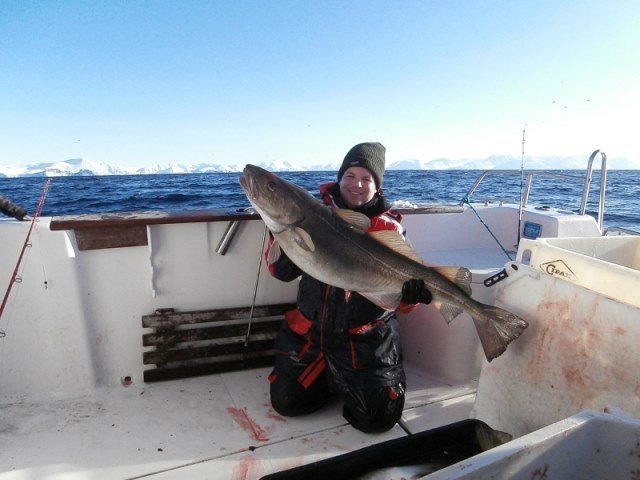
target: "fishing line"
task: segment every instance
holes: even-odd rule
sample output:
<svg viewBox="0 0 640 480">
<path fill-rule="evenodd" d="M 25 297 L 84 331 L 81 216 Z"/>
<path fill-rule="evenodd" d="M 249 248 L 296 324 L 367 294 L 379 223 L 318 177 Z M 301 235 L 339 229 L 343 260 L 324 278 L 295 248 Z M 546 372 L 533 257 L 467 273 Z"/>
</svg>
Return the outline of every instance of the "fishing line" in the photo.
<svg viewBox="0 0 640 480">
<path fill-rule="evenodd" d="M 513 260 L 507 250 L 503 246 L 496 236 L 493 233 L 490 228 L 483 220 L 479 214 L 472 205 L 468 197 L 465 197 L 463 202 L 466 203 L 475 214 L 483 226 L 485 227 L 492 237 L 500 247 L 509 260 Z"/>
</svg>

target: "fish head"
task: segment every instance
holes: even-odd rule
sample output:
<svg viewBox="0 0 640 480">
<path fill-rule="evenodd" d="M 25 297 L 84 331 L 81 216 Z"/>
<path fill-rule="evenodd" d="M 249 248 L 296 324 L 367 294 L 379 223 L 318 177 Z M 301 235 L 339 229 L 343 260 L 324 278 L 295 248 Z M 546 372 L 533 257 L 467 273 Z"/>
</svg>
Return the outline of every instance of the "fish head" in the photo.
<svg viewBox="0 0 640 480">
<path fill-rule="evenodd" d="M 305 215 L 302 206 L 305 202 L 299 200 L 309 196 L 307 192 L 289 182 L 258 166 L 247 164 L 240 178 L 240 184 L 250 203 L 260 215 L 267 226 L 273 233 L 278 233 L 304 220 Z"/>
</svg>

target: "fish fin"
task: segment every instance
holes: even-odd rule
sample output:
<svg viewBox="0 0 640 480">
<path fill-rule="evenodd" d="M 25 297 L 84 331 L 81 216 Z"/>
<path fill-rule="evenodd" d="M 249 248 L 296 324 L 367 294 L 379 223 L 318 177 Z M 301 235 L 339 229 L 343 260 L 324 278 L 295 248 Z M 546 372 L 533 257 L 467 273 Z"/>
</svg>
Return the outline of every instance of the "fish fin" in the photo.
<svg viewBox="0 0 640 480">
<path fill-rule="evenodd" d="M 453 304 L 436 300 L 431 303 L 439 310 L 439 311 L 447 323 L 450 323 L 465 310 L 461 307 Z"/>
<path fill-rule="evenodd" d="M 315 246 L 313 241 L 310 235 L 303 228 L 297 227 L 294 229 L 294 233 L 293 238 L 297 245 L 304 250 L 310 252 L 315 252 Z"/>
<path fill-rule="evenodd" d="M 347 209 L 341 209 L 337 208 L 332 210 L 343 220 L 350 225 L 355 227 L 360 230 L 365 231 L 369 229 L 371 225 L 370 219 L 364 214 Z"/>
<path fill-rule="evenodd" d="M 471 285 L 472 275 L 469 269 L 464 267 L 452 266 L 439 266 L 437 267 L 431 267 L 431 268 L 456 285 L 468 295 L 472 294 Z"/>
<path fill-rule="evenodd" d="M 505 310 L 498 307 L 486 305 L 481 305 L 482 309 L 482 316 L 472 316 L 475 325 L 487 360 L 490 361 L 503 353 L 511 342 L 519 337 L 528 324 L 525 320 Z"/>
<path fill-rule="evenodd" d="M 423 261 L 419 254 L 408 245 L 402 235 L 396 231 L 388 230 L 383 230 L 379 231 L 371 232 L 368 234 L 374 239 L 403 256 L 422 264 Z"/>
<path fill-rule="evenodd" d="M 359 292 L 362 296 L 366 298 L 381 308 L 388 310 L 395 310 L 399 306 L 401 298 L 401 293 L 388 293 L 390 292 L 378 293 L 373 292 L 363 293 Z"/>
<path fill-rule="evenodd" d="M 268 265 L 272 265 L 273 264 L 280 258 L 282 251 L 280 244 L 276 241 L 274 241 L 271 245 L 267 253 L 267 257 L 266 260 Z"/>
</svg>

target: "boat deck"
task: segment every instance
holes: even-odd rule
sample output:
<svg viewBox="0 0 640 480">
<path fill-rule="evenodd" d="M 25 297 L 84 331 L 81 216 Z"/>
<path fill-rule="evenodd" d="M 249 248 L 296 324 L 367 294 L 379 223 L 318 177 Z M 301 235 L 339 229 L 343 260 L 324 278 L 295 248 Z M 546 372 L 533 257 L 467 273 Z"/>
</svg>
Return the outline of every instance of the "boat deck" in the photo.
<svg viewBox="0 0 640 480">
<path fill-rule="evenodd" d="M 272 472 L 290 468 L 426 429 L 469 417 L 476 385 L 449 386 L 408 367 L 410 389 L 402 421 L 387 433 L 373 435 L 361 433 L 350 426 L 341 415 L 341 405 L 337 400 L 315 414 L 296 418 L 286 418 L 277 414 L 270 406 L 267 377 L 270 369 L 258 369 L 223 374 L 97 391 L 94 395 L 79 398 L 12 403 L 4 406 L 0 412 L 1 479 L 62 478 L 129 479 L 145 477 L 180 479 L 218 478 L 231 479 L 256 479 Z"/>
</svg>

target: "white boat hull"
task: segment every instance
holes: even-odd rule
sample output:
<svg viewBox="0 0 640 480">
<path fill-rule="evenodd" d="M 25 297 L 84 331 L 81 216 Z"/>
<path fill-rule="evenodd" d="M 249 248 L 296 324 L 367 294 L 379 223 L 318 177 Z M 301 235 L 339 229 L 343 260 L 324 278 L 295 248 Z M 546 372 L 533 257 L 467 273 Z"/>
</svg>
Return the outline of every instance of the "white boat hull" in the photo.
<svg viewBox="0 0 640 480">
<path fill-rule="evenodd" d="M 573 414 L 581 407 L 599 409 L 611 403 L 636 415 L 637 384 L 625 377 L 638 369 L 618 367 L 622 348 L 634 348 L 630 341 L 636 329 L 625 323 L 638 309 L 595 294 L 576 310 L 563 293 L 578 287 L 552 277 L 552 297 L 536 278 L 546 274 L 524 267 L 493 287 L 482 283 L 516 258 L 519 218 L 517 205 L 476 205 L 482 224 L 473 210 L 460 208 L 406 214 L 403 223 L 413 246 L 429 263 L 467 266 L 472 271 L 474 298 L 489 304 L 495 302 L 530 321 L 531 325 L 494 363 L 486 364 L 471 320 L 464 314 L 448 327 L 432 306 L 422 306 L 411 314 L 400 316 L 408 384 L 406 408 L 400 423 L 382 435 L 367 435 L 352 429 L 343 418 L 338 402 L 309 417 L 283 418 L 270 409 L 268 367 L 153 383 L 145 383 L 142 317 L 167 307 L 179 312 L 244 306 L 259 305 L 295 302 L 297 282 L 286 284 L 269 277 L 265 265 L 258 271 L 264 225 L 255 216 L 245 218 L 224 256 L 215 251 L 230 224 L 228 219 L 173 218 L 168 215 L 114 216 L 88 221 L 41 218 L 19 273 L 23 282 L 15 284 L 0 325 L 5 338 L 0 338 L 0 479 L 124 478 L 257 479 L 264 475 L 469 418 L 473 411 L 491 426 L 519 436 Z M 522 220 L 538 225 L 544 236 L 595 238 L 602 233 L 592 217 L 547 209 L 525 208 Z M 0 257 L 0 291 L 5 289 L 28 229 L 28 223 L 0 219 L 0 233 L 4 247 Z M 590 389 L 593 347 L 601 350 L 598 392 L 582 402 Z M 509 407 L 518 394 L 518 402 L 535 400 L 542 406 L 527 417 Z M 548 319 L 569 334 L 539 343 Z M 563 381 L 566 388 L 581 381 L 585 386 L 553 401 Z M 608 338 L 594 327 L 603 321 L 613 333 L 623 328 L 626 334 Z M 524 388 L 535 379 L 539 391 Z M 581 352 L 581 364 L 570 352 Z M 116 248 L 110 241 L 125 242 Z M 402 478 L 398 471 L 388 478 Z"/>
</svg>

